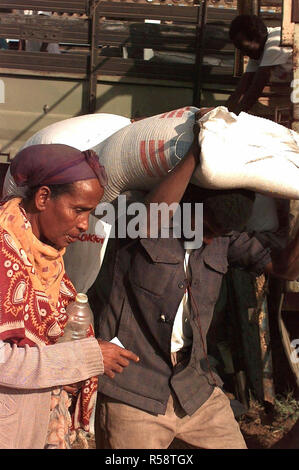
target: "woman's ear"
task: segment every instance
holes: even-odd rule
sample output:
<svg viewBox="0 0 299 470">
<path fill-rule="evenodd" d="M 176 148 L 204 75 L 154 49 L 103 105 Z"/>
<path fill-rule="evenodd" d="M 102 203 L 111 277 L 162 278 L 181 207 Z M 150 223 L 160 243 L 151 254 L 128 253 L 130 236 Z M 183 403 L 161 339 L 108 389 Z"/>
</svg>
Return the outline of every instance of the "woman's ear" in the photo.
<svg viewBox="0 0 299 470">
<path fill-rule="evenodd" d="M 35 195 L 35 205 L 38 211 L 44 211 L 46 208 L 48 203 L 51 198 L 51 191 L 49 187 L 45 186 L 41 186 L 37 191 Z"/>
</svg>

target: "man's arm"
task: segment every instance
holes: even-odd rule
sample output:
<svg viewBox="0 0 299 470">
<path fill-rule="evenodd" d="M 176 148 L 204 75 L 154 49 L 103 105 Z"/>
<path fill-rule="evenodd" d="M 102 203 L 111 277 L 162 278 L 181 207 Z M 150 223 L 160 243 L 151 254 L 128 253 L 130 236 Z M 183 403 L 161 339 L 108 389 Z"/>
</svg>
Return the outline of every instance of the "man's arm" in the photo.
<svg viewBox="0 0 299 470">
<path fill-rule="evenodd" d="M 160 181 L 156 187 L 147 194 L 143 201 L 147 208 L 147 235 L 150 236 L 151 231 L 150 222 L 150 205 L 154 203 L 158 204 L 165 203 L 169 206 L 175 203 L 179 203 L 182 198 L 193 173 L 200 160 L 200 150 L 198 140 L 199 128 L 198 124 L 194 124 L 194 139 L 188 151 L 181 161 Z M 163 225 L 168 223 L 172 217 L 169 212 L 167 220 L 162 220 L 160 214 L 160 219 L 158 222 L 158 230 Z"/>
<path fill-rule="evenodd" d="M 269 80 L 271 69 L 273 67 L 267 66 L 269 67 L 259 67 L 256 73 L 245 73 L 243 77 L 245 82 L 240 84 L 240 91 L 236 95 L 237 98 L 239 94 L 244 89 L 247 81 L 248 86 L 242 97 L 240 96 L 238 102 L 236 99 L 232 99 L 230 103 L 228 100 L 227 104 L 229 111 L 239 114 L 242 110 L 243 111 L 247 112 L 256 102 L 260 96 L 265 86 Z M 248 77 L 244 76 L 248 75 Z M 251 74 L 251 78 L 249 77 Z"/>
<path fill-rule="evenodd" d="M 175 202 L 180 202 L 181 199 L 185 191 L 191 177 L 199 161 L 199 147 L 196 136 L 187 153 L 175 168 L 170 171 L 156 187 L 147 194 L 144 200 L 145 204 L 165 202 L 169 205 Z"/>
</svg>

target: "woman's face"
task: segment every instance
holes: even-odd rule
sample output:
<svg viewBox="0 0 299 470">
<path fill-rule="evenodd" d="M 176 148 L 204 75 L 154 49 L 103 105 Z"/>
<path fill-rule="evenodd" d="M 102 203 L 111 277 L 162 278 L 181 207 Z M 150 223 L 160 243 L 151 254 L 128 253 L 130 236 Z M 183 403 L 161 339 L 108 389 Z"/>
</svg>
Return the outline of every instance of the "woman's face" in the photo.
<svg viewBox="0 0 299 470">
<path fill-rule="evenodd" d="M 73 183 L 73 189 L 71 193 L 65 193 L 53 198 L 49 197 L 45 202 L 44 210 L 39 212 L 37 228 L 39 232 L 38 238 L 42 241 L 53 246 L 57 249 L 61 249 L 76 241 L 79 235 L 88 230 L 89 215 L 95 208 L 103 197 L 104 190 L 100 185 L 97 179 L 90 179 L 88 180 L 80 181 Z"/>
</svg>

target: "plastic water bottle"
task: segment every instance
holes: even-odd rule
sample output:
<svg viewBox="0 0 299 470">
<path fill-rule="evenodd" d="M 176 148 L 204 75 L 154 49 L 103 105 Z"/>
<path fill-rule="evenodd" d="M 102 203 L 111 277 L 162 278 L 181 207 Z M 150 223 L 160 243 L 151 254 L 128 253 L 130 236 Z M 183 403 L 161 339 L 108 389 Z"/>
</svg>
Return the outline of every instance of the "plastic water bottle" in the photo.
<svg viewBox="0 0 299 470">
<path fill-rule="evenodd" d="M 67 307 L 66 311 L 68 318 L 66 326 L 64 330 L 64 334 L 59 338 L 58 342 L 64 342 L 68 341 L 79 340 L 87 337 L 87 333 L 91 323 L 93 326 L 93 314 L 90 308 L 87 295 L 79 292 L 76 296 L 75 301 L 70 303 Z"/>
</svg>

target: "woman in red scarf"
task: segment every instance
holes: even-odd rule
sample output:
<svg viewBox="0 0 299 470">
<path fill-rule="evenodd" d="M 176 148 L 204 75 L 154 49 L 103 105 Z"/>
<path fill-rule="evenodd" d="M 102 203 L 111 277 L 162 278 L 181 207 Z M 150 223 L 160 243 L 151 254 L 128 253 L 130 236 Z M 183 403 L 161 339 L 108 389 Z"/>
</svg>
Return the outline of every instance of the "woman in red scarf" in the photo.
<svg viewBox="0 0 299 470">
<path fill-rule="evenodd" d="M 128 364 L 128 359 L 137 360 L 136 356 L 125 350 L 118 351 L 113 344 L 114 359 L 106 358 L 107 346 L 100 348 L 99 341 L 94 338 L 92 328 L 88 338 L 72 342 L 58 343 L 67 321 L 66 306 L 77 295 L 74 288 L 64 271 L 63 257 L 66 247 L 88 228 L 88 216 L 102 198 L 107 180 L 104 168 L 99 164 L 97 155 L 91 151 L 81 152 L 71 147 L 59 144 L 31 146 L 19 152 L 11 164 L 10 171 L 17 186 L 25 189 L 24 197 L 14 197 L 0 205 L 0 448 L 71 448 L 72 430 L 82 428 L 87 430 L 97 388 L 97 375 L 117 371 Z M 62 386 L 85 381 L 76 399 L 72 424 L 68 410 L 71 401 Z"/>
</svg>

